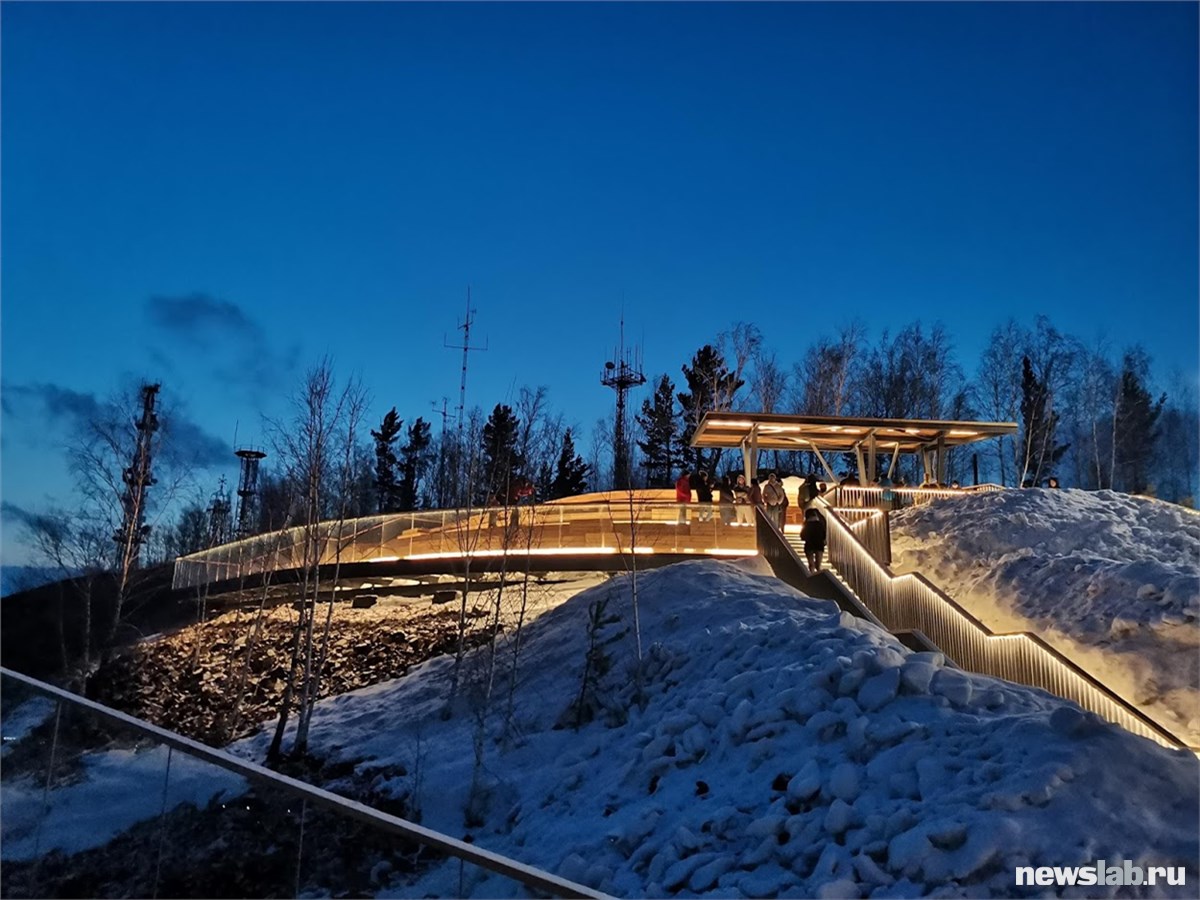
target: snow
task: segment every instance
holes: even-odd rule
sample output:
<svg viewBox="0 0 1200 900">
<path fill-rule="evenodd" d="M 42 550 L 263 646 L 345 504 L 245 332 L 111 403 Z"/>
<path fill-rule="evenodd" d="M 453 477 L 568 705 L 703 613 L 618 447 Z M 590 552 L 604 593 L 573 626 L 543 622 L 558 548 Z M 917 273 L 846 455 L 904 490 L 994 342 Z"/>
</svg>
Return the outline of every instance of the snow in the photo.
<svg viewBox="0 0 1200 900">
<path fill-rule="evenodd" d="M 0 757 L 7 755 L 11 746 L 25 737 L 50 717 L 55 712 L 55 702 L 47 697 L 36 696 L 19 703 L 13 708 L 0 711 L 0 733 L 2 737 L 0 744 Z"/>
<path fill-rule="evenodd" d="M 524 632 L 512 727 L 504 729 L 502 698 L 483 717 L 482 765 L 473 773 L 473 737 L 488 655 L 485 647 L 466 659 L 467 685 L 450 702 L 451 659 L 433 659 L 402 679 L 328 699 L 317 707 L 310 738 L 315 753 L 356 763 L 360 775 L 387 771 L 378 789 L 421 810 L 423 824 L 611 893 L 627 896 L 921 896 L 929 893 L 1011 897 L 1017 865 L 1083 865 L 1099 858 L 1188 867 L 1189 884 L 1176 896 L 1194 895 L 1197 873 L 1200 766 L 1195 756 L 1133 736 L 1040 691 L 946 668 L 940 654 L 911 654 L 885 632 L 802 595 L 768 575 L 761 559 L 740 563 L 700 560 L 638 574 L 644 704 L 637 704 L 630 580 L 619 575 L 540 615 Z M 416 884 L 394 884 L 379 896 L 460 896 L 458 865 L 436 866 Z M 572 728 L 589 644 L 609 665 L 592 666 L 595 719 Z M 468 896 L 514 896 L 514 884 L 468 865 L 462 891 Z M 617 618 L 588 639 L 589 605 L 603 601 Z M 497 697 L 506 697 L 512 644 L 502 644 L 494 683 Z M 233 751 L 260 760 L 270 736 L 268 729 L 234 746 Z M 1182 890 L 1157 884 L 1146 897 Z"/>
<path fill-rule="evenodd" d="M 5 860 L 26 860 L 57 848 L 69 854 L 102 846 L 133 825 L 160 816 L 164 803 L 163 788 L 169 748 L 159 745 L 146 750 L 120 749 L 85 754 L 80 760 L 81 772 L 75 780 L 44 793 L 44 772 L 25 777 L 13 777 L 9 772 L 0 784 L 0 806 L 3 810 L 0 835 Z M 248 788 L 245 780 L 209 763 L 173 752 L 165 802 L 167 810 L 188 802 L 201 808 L 213 798 L 238 796 Z"/>
<path fill-rule="evenodd" d="M 967 495 L 892 514 L 893 570 L 920 572 L 997 632 L 1032 631 L 1180 737 L 1200 747 L 1200 519 L 1200 515 L 1173 504 L 1107 491 L 1025 489 Z"/>
</svg>

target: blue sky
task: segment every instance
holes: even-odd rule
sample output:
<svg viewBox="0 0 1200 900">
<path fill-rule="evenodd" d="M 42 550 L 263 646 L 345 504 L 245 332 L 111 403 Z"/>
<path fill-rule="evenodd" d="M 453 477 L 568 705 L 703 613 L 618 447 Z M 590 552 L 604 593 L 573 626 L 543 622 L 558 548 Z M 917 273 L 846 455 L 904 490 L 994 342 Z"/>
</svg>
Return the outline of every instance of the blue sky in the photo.
<svg viewBox="0 0 1200 900">
<path fill-rule="evenodd" d="M 969 370 L 993 326 L 1010 315 L 1028 323 L 1040 312 L 1071 333 L 1146 346 L 1159 372 L 1197 373 L 1197 5 L 1180 3 L 826 4 L 2 4 L 2 267 L 3 499 L 32 508 L 68 492 L 57 449 L 74 409 L 129 377 L 158 377 L 201 432 L 218 442 L 260 437 L 259 414 L 276 412 L 304 366 L 327 352 L 372 389 L 375 418 L 394 404 L 405 418 L 432 415 L 431 400 L 457 402 L 460 356 L 450 350 L 470 283 L 484 352 L 472 359 L 469 403 L 490 407 L 525 385 L 547 384 L 553 403 L 586 428 L 612 404 L 597 375 L 615 340 L 623 297 L 628 334 L 643 342 L 647 373 L 672 372 L 734 320 L 756 321 L 784 363 L 798 359 L 811 336 L 859 316 L 877 333 L 919 319 L 944 322 Z M 13 528 L 4 529 L 3 558 L 13 559 Z"/>
</svg>

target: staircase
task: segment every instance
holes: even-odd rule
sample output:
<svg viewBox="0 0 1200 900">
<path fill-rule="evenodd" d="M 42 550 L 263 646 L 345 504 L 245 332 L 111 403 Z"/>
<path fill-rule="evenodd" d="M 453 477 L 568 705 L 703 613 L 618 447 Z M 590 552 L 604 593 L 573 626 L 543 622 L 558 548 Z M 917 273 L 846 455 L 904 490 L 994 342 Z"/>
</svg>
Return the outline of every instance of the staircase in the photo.
<svg viewBox="0 0 1200 900">
<path fill-rule="evenodd" d="M 758 523 L 758 547 L 779 578 L 812 596 L 836 600 L 841 608 L 890 631 L 909 647 L 938 650 L 962 669 L 1046 690 L 1133 732 L 1171 748 L 1200 749 L 1192 747 L 1033 634 L 1026 632 L 997 634 L 917 572 L 896 576 L 884 561 L 891 558 L 886 512 L 854 510 L 852 522 L 823 500 L 817 500 L 827 521 L 827 568 L 820 573 L 809 572 L 798 534 L 782 534 L 760 511 Z"/>
</svg>

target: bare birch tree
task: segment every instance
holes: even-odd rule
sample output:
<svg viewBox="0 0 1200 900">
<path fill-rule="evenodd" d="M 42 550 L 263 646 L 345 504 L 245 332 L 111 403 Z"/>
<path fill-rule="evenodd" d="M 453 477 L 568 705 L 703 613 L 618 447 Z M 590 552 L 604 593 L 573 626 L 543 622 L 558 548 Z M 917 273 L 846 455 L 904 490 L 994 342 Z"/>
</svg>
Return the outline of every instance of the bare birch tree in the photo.
<svg viewBox="0 0 1200 900">
<path fill-rule="evenodd" d="M 331 360 L 327 356 L 309 371 L 291 400 L 291 419 L 268 421 L 267 426 L 276 453 L 293 488 L 299 510 L 297 518 L 302 532 L 301 590 L 293 629 L 287 681 L 279 704 L 277 725 L 268 752 L 269 762 L 278 762 L 293 700 L 308 690 L 312 671 L 315 610 L 324 544 L 321 522 L 329 503 L 331 469 L 336 458 L 337 438 L 343 431 L 348 413 L 359 388 L 352 382 L 338 390 Z"/>
</svg>

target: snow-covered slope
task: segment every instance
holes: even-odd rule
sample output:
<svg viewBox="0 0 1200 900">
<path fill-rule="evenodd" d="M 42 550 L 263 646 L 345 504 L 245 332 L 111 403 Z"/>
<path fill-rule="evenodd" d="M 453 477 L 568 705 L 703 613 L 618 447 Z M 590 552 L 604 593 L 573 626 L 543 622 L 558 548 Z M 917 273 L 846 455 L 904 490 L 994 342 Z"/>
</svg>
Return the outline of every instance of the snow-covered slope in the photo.
<svg viewBox="0 0 1200 900">
<path fill-rule="evenodd" d="M 504 649 L 474 779 L 473 714 L 488 659 L 485 649 L 469 657 L 472 680 L 446 718 L 452 660 L 432 660 L 403 679 L 326 700 L 316 710 L 311 738 L 314 752 L 359 763 L 359 773 L 378 771 L 377 790 L 421 808 L 425 824 L 613 893 L 629 896 L 1012 896 L 1016 865 L 1082 865 L 1100 858 L 1189 867 L 1186 888 L 1154 887 L 1147 894 L 1193 895 L 1197 876 L 1200 765 L 1194 756 L 1132 736 L 1041 692 L 943 667 L 938 654 L 910 654 L 886 633 L 844 616 L 829 602 L 809 600 L 749 563 L 692 561 L 638 576 L 644 702 L 639 709 L 631 666 L 635 653 L 629 580 L 624 576 L 580 594 L 525 629 L 513 727 L 502 737 L 510 645 Z M 394 896 L 461 896 L 457 864 L 430 872 L 419 885 L 391 885 Z M 580 698 L 588 646 L 602 673 L 586 692 L 596 717 L 575 730 L 569 713 Z M 468 868 L 463 891 L 476 896 L 510 895 L 513 886 Z M 603 601 L 614 620 L 589 635 L 589 608 Z M 265 731 L 233 749 L 260 759 L 268 738 Z"/>
<path fill-rule="evenodd" d="M 1175 505 L 1109 491 L 1057 490 L 1017 490 L 965 496 L 899 512 L 892 519 L 894 569 L 919 570 L 996 631 L 1033 631 L 1180 736 L 1200 746 L 1200 516 Z"/>
</svg>

